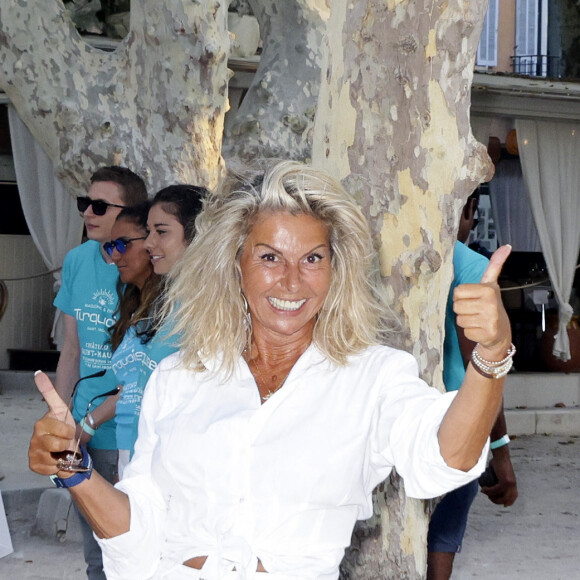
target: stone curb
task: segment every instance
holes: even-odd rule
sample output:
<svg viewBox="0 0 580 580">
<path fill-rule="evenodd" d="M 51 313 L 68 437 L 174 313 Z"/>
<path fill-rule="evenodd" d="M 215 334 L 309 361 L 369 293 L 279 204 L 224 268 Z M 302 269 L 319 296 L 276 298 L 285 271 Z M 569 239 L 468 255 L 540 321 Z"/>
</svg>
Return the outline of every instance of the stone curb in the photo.
<svg viewBox="0 0 580 580">
<path fill-rule="evenodd" d="M 505 414 L 509 435 L 531 435 L 535 434 L 544 435 L 571 436 L 580 436 L 580 408 L 556 408 L 552 409 L 506 409 Z"/>
<path fill-rule="evenodd" d="M 79 518 L 74 508 L 70 494 L 66 489 L 47 488 L 32 488 L 34 489 L 2 491 L 2 497 L 9 523 L 13 521 L 22 520 L 33 522 L 32 533 L 41 536 L 55 538 L 61 541 L 82 542 L 82 534 Z"/>
</svg>

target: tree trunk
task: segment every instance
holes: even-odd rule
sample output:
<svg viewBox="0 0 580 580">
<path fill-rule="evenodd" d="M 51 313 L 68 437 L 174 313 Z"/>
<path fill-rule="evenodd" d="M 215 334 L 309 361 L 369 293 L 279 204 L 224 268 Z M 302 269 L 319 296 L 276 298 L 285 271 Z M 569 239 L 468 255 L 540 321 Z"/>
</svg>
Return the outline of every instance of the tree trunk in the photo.
<svg viewBox="0 0 580 580">
<path fill-rule="evenodd" d="M 84 190 L 89 176 L 97 167 L 108 164 L 126 165 L 144 176 L 153 190 L 174 182 L 196 183 L 214 187 L 220 178 L 223 123 L 227 99 L 227 55 L 229 47 L 226 0 L 215 0 L 194 3 L 183 0 L 169 3 L 146 0 L 133 3 L 130 34 L 113 54 L 86 45 L 69 20 L 60 1 L 54 0 L 29 0 L 25 2 L 5 2 L 0 8 L 0 84 L 35 137 L 54 163 L 58 177 L 70 191 Z"/>
<path fill-rule="evenodd" d="M 394 337 L 397 346 L 413 353 L 419 361 L 423 379 L 441 388 L 441 360 L 445 307 L 452 274 L 452 248 L 456 238 L 459 213 L 467 196 L 492 170 L 484 147 L 472 137 L 469 120 L 470 91 L 475 55 L 488 2 L 450 0 L 360 0 L 354 3 L 343 0 L 333 0 L 313 142 L 313 163 L 342 179 L 344 186 L 358 199 L 371 224 L 380 259 L 383 281 L 405 330 Z M 375 495 L 375 518 L 359 525 L 343 565 L 342 578 L 421 578 L 427 565 L 425 544 L 428 515 L 424 502 L 405 498 L 400 481 L 392 477 L 393 485 L 382 485 Z"/>
<path fill-rule="evenodd" d="M 224 141 L 224 154 L 225 158 L 237 157 L 243 160 L 249 160 L 256 157 L 271 157 L 288 158 L 309 161 L 311 156 L 312 133 L 319 89 L 322 38 L 326 31 L 325 23 L 328 17 L 328 8 L 322 3 L 311 0 L 248 0 L 260 25 L 263 49 L 258 70 Z"/>
</svg>

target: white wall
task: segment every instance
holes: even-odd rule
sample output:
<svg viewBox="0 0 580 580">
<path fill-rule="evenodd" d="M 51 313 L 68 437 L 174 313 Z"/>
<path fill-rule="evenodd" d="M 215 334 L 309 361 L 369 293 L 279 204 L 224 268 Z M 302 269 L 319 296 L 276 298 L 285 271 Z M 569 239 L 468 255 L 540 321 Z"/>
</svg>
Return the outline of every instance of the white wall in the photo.
<svg viewBox="0 0 580 580">
<path fill-rule="evenodd" d="M 20 281 L 6 281 L 10 278 L 18 278 L 46 272 L 47 268 L 38 253 L 30 236 L 8 235 L 0 235 L 0 280 L 4 280 L 8 290 L 8 306 L 0 322 L 0 367 L 5 369 L 9 367 L 8 348 L 40 349 L 49 349 L 49 337 L 52 324 L 53 311 L 52 302 L 53 298 L 52 275 Z"/>
</svg>

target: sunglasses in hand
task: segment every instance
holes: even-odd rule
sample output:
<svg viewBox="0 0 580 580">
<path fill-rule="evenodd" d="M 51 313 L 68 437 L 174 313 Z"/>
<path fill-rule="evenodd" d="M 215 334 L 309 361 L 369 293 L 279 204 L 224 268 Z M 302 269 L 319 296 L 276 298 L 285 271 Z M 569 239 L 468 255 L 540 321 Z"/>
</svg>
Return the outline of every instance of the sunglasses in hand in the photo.
<svg viewBox="0 0 580 580">
<path fill-rule="evenodd" d="M 121 254 L 124 254 L 127 250 L 127 246 L 132 242 L 138 240 L 144 240 L 148 236 L 141 236 L 143 237 L 127 238 L 120 238 L 103 244 L 103 248 L 109 256 L 112 256 L 115 249 Z"/>
<path fill-rule="evenodd" d="M 98 216 L 102 216 L 106 213 L 108 208 L 111 207 L 123 208 L 127 206 L 125 206 L 109 203 L 102 200 L 94 200 L 87 196 L 79 196 L 76 198 L 77 202 L 77 209 L 83 214 L 91 205 L 94 214 Z"/>
</svg>

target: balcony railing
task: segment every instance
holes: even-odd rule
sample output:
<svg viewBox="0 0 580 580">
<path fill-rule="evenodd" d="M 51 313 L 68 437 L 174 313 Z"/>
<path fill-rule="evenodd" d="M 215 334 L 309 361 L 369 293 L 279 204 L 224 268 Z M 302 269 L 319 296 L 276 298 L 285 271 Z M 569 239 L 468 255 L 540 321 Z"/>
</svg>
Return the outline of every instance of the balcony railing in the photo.
<svg viewBox="0 0 580 580">
<path fill-rule="evenodd" d="M 560 57 L 545 55 L 520 55 L 511 57 L 513 70 L 515 74 L 544 77 L 559 78 L 562 76 L 561 63 Z"/>
</svg>

